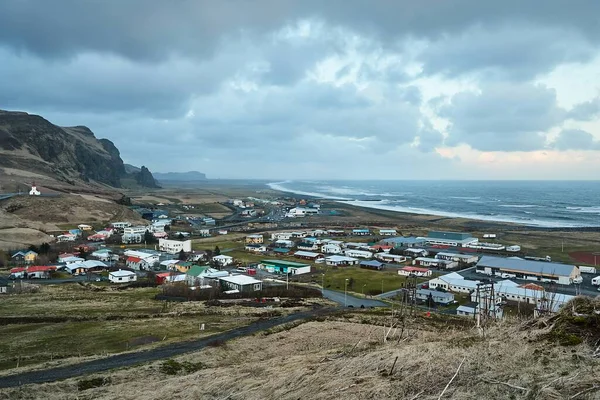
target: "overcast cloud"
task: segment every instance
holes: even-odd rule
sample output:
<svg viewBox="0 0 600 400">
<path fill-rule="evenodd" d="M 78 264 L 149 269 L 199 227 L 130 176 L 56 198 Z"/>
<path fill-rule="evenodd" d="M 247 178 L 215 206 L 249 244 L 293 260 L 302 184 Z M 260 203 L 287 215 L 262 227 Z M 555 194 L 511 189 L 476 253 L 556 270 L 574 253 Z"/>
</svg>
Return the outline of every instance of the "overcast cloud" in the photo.
<svg viewBox="0 0 600 400">
<path fill-rule="evenodd" d="M 270 0 L 177 1 L 147 0 L 4 0 L 0 16 L 0 108 L 37 113 L 60 125 L 84 125 L 116 143 L 125 161 L 161 172 L 199 170 L 211 177 L 284 179 L 303 178 L 391 179 L 500 178 L 600 178 L 600 31 L 597 27 L 600 2 L 549 0 L 544 2 L 459 0 L 454 1 Z M 565 165 L 550 160 L 573 159 Z"/>
</svg>

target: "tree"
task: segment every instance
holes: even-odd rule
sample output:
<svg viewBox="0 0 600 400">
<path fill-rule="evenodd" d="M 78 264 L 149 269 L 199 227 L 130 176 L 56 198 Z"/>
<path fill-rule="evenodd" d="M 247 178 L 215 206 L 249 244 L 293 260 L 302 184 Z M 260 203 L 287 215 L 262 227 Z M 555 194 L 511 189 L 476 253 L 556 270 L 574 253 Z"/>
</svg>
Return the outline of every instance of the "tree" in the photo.
<svg viewBox="0 0 600 400">
<path fill-rule="evenodd" d="M 213 256 L 217 256 L 221 254 L 221 252 L 219 246 L 215 246 L 215 248 L 213 252 Z"/>
<path fill-rule="evenodd" d="M 50 251 L 51 247 L 51 245 L 45 242 L 41 244 L 39 248 L 39 253 L 42 254 L 48 254 Z"/>
<path fill-rule="evenodd" d="M 183 240 L 184 239 L 184 235 L 181 233 L 179 233 L 177 237 L 179 240 Z"/>
<path fill-rule="evenodd" d="M 427 306 L 430 308 L 435 308 L 435 302 L 431 293 L 428 295 L 427 302 Z"/>
<path fill-rule="evenodd" d="M 80 258 L 87 259 L 88 253 L 84 247 L 82 246 L 78 248 L 79 256 Z"/>
<path fill-rule="evenodd" d="M 156 238 L 151 232 L 147 231 L 144 234 L 144 243 L 149 244 L 153 244 L 157 243 L 157 239 Z"/>
<path fill-rule="evenodd" d="M 178 260 L 182 261 L 186 260 L 187 257 L 186 254 L 183 249 L 179 252 L 178 259 Z"/>
<path fill-rule="evenodd" d="M 348 283 L 348 288 L 351 289 L 353 288 L 354 282 L 354 278 L 350 277 L 352 278 L 349 278 Z"/>
</svg>

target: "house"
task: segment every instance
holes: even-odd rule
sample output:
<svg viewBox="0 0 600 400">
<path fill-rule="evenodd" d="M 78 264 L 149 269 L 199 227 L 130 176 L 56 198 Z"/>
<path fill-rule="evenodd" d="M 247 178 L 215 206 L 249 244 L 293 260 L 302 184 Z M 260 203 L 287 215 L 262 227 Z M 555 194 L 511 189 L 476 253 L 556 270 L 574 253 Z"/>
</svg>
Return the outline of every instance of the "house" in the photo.
<svg viewBox="0 0 600 400">
<path fill-rule="evenodd" d="M 73 234 L 61 234 L 63 235 L 58 235 L 56 238 L 57 242 L 64 242 L 75 241 L 77 238 L 77 236 Z"/>
<path fill-rule="evenodd" d="M 436 254 L 435 258 L 445 260 L 454 261 L 461 264 L 475 264 L 480 258 L 476 255 L 466 254 L 462 254 L 447 252 L 440 252 Z"/>
<path fill-rule="evenodd" d="M 201 261 L 206 261 L 207 259 L 207 251 L 197 250 L 191 252 L 188 257 L 188 261 L 192 261 L 196 262 Z"/>
<path fill-rule="evenodd" d="M 294 253 L 294 257 L 297 258 L 309 260 L 314 261 L 320 258 L 324 258 L 324 255 L 321 253 L 312 252 L 308 251 L 298 251 Z"/>
<path fill-rule="evenodd" d="M 248 251 L 254 252 L 261 253 L 267 252 L 267 248 L 265 245 L 261 244 L 246 244 L 245 246 L 245 250 Z"/>
<path fill-rule="evenodd" d="M 104 262 L 97 260 L 89 260 L 85 261 L 82 261 L 68 264 L 65 268 L 70 274 L 75 275 L 84 275 L 90 272 L 95 272 L 102 271 L 108 269 L 108 266 Z"/>
<path fill-rule="evenodd" d="M 286 255 L 290 253 L 291 249 L 286 247 L 273 247 L 271 251 L 279 255 Z"/>
<path fill-rule="evenodd" d="M 371 235 L 371 233 L 369 229 L 353 229 L 352 231 L 352 235 L 357 236 L 364 236 Z"/>
<path fill-rule="evenodd" d="M 467 305 L 460 305 L 456 310 L 456 314 L 460 316 L 474 316 L 478 311 L 478 306 L 476 302 L 471 302 Z"/>
<path fill-rule="evenodd" d="M 182 273 L 186 273 L 195 265 L 197 265 L 192 262 L 184 261 L 180 261 L 171 264 L 167 267 L 172 270 L 176 270 Z"/>
<path fill-rule="evenodd" d="M 227 291 L 233 291 L 241 293 L 249 293 L 262 290 L 262 281 L 256 279 L 246 275 L 232 275 L 224 277 L 218 277 L 219 281 L 223 289 Z"/>
<path fill-rule="evenodd" d="M 454 295 L 451 293 L 443 292 L 427 289 L 416 289 L 416 300 L 427 301 L 431 298 L 434 302 L 438 304 L 447 305 L 454 302 Z"/>
<path fill-rule="evenodd" d="M 78 224 L 78 229 L 80 229 L 82 231 L 89 231 L 93 229 L 93 227 L 89 225 L 85 224 L 80 224 L 79 226 Z"/>
<path fill-rule="evenodd" d="M 344 256 L 337 255 L 333 255 L 331 256 L 325 257 L 325 261 L 327 265 L 334 266 L 345 266 L 354 265 L 358 264 L 359 260 L 355 258 Z"/>
<path fill-rule="evenodd" d="M 209 217 L 206 217 L 202 218 L 202 223 L 205 225 L 216 225 L 216 220 L 213 218 Z"/>
<path fill-rule="evenodd" d="M 245 243 L 248 244 L 262 244 L 264 241 L 264 236 L 261 234 L 250 234 L 252 235 L 247 235 L 245 238 Z"/>
<path fill-rule="evenodd" d="M 331 236 L 345 236 L 346 234 L 344 230 L 327 230 L 327 234 Z"/>
<path fill-rule="evenodd" d="M 426 245 L 425 239 L 414 237 L 413 236 L 409 237 L 404 237 L 400 236 L 400 237 L 385 238 L 380 241 L 381 244 L 392 246 L 395 248 L 406 248 L 421 247 Z"/>
<path fill-rule="evenodd" d="M 458 267 L 458 263 L 454 261 L 445 260 L 434 258 L 421 257 L 417 257 L 417 258 L 413 260 L 413 265 L 425 267 L 431 267 L 443 269 L 450 269 Z"/>
<path fill-rule="evenodd" d="M 243 217 L 253 217 L 257 215 L 257 214 L 256 210 L 252 209 L 245 209 L 247 210 L 243 210 L 240 215 Z"/>
<path fill-rule="evenodd" d="M 226 235 L 228 234 L 228 230 L 222 229 L 220 230 L 219 230 L 216 232 L 220 235 Z"/>
<path fill-rule="evenodd" d="M 368 259 L 373 257 L 373 253 L 369 251 L 360 250 L 352 249 L 347 249 L 343 251 L 344 255 L 349 256 L 347 257 L 361 258 Z"/>
<path fill-rule="evenodd" d="M 281 240 L 288 240 L 292 238 L 292 233 L 288 232 L 277 232 L 271 234 L 271 239 L 272 241 Z"/>
<path fill-rule="evenodd" d="M 185 279 L 186 283 L 190 286 L 204 286 L 205 284 L 204 280 L 217 278 L 230 275 L 227 271 L 220 271 L 215 269 L 208 266 L 200 266 L 194 265 L 187 271 L 185 275 Z"/>
<path fill-rule="evenodd" d="M 191 240 L 180 241 L 178 240 L 159 239 L 159 250 L 166 253 L 171 254 L 177 254 L 182 251 L 188 253 L 192 251 L 192 244 Z"/>
<path fill-rule="evenodd" d="M 218 255 L 213 257 L 212 256 L 212 261 L 213 261 L 222 267 L 225 266 L 233 264 L 233 257 L 225 255 Z"/>
<path fill-rule="evenodd" d="M 481 281 L 475 281 L 466 279 L 458 273 L 451 273 L 449 274 L 443 275 L 433 279 L 428 282 L 430 289 L 442 289 L 448 291 L 459 293 L 471 293 L 476 290 Z"/>
<path fill-rule="evenodd" d="M 31 266 L 27 268 L 26 275 L 26 279 L 49 279 L 52 273 L 57 270 L 57 266 Z"/>
<path fill-rule="evenodd" d="M 171 272 L 167 272 L 159 273 L 155 275 L 156 283 L 157 285 L 161 285 L 165 283 L 169 283 L 186 281 L 186 275 L 178 272 L 170 271 Z"/>
<path fill-rule="evenodd" d="M 114 259 L 116 256 L 118 260 L 118 256 L 112 254 L 114 253 L 109 249 L 103 248 L 105 249 L 100 249 L 95 251 L 91 253 L 91 257 L 93 257 L 102 261 L 110 261 Z"/>
<path fill-rule="evenodd" d="M 398 274 L 402 276 L 411 276 L 424 277 L 428 277 L 432 275 L 432 271 L 428 269 L 410 266 L 406 266 L 406 267 L 401 268 L 398 270 Z"/>
<path fill-rule="evenodd" d="M 122 230 L 131 226 L 132 224 L 129 222 L 114 222 L 110 225 L 114 228 L 120 230 Z"/>
<path fill-rule="evenodd" d="M 26 274 L 26 268 L 24 267 L 11 268 L 9 278 L 12 279 L 21 279 L 25 278 Z"/>
<path fill-rule="evenodd" d="M 35 262 L 39 254 L 35 252 L 30 250 L 28 251 L 21 251 L 17 252 L 12 255 L 11 260 L 15 262 L 30 264 Z"/>
<path fill-rule="evenodd" d="M 393 236 L 397 235 L 397 231 L 394 229 L 380 229 L 379 231 L 379 235 L 382 236 Z"/>
<path fill-rule="evenodd" d="M 408 248 L 403 251 L 404 255 L 408 256 L 412 258 L 422 257 L 426 257 L 430 254 L 427 250 L 419 248 Z"/>
<path fill-rule="evenodd" d="M 122 243 L 125 244 L 133 244 L 142 243 L 144 236 L 143 234 L 123 234 L 121 238 Z"/>
<path fill-rule="evenodd" d="M 298 249 L 308 251 L 319 250 L 320 246 L 315 242 L 302 242 L 297 245 L 297 247 Z"/>
<path fill-rule="evenodd" d="M 123 229 L 123 235 L 142 235 L 142 236 L 148 231 L 148 227 L 143 225 L 139 225 L 137 226 L 133 226 L 127 227 Z"/>
<path fill-rule="evenodd" d="M 159 255 L 142 252 L 132 251 L 126 251 L 125 254 L 127 256 L 126 263 L 126 267 L 136 270 L 148 270 L 152 267 L 159 262 Z"/>
<path fill-rule="evenodd" d="M 109 272 L 108 278 L 110 282 L 115 283 L 126 283 L 133 282 L 137 280 L 137 276 L 135 272 L 124 270 L 119 270 L 117 271 Z"/>
<path fill-rule="evenodd" d="M 425 239 L 421 237 L 417 239 L 425 240 L 427 244 L 432 245 L 437 245 L 457 247 L 463 247 L 468 244 L 473 244 L 478 242 L 478 239 L 473 237 L 470 233 L 447 232 L 435 231 L 430 231 Z"/>
<path fill-rule="evenodd" d="M 575 265 L 571 265 L 541 261 L 534 261 L 515 258 L 508 258 L 488 256 L 483 256 L 476 265 L 476 272 L 483 273 L 492 276 L 500 276 L 503 274 L 513 275 L 515 278 L 536 281 L 547 282 L 552 282 L 564 285 L 568 285 L 582 278 L 579 269 Z"/>
<path fill-rule="evenodd" d="M 361 261 L 359 265 L 360 265 L 360 268 L 367 269 L 375 270 L 379 271 L 385 269 L 385 264 L 375 260 L 370 260 L 368 261 Z"/>
<path fill-rule="evenodd" d="M 393 248 L 393 246 L 386 245 L 380 244 L 375 244 L 377 245 L 368 246 L 367 249 L 374 252 L 382 252 L 389 253 Z"/>
<path fill-rule="evenodd" d="M 202 237 L 210 237 L 210 230 L 208 229 L 200 229 L 199 231 L 198 229 L 198 234 Z"/>
<path fill-rule="evenodd" d="M 311 271 L 311 266 L 308 264 L 288 261 L 267 259 L 268 260 L 261 260 L 261 264 L 268 272 L 276 274 L 283 274 L 298 275 L 312 272 Z"/>
<path fill-rule="evenodd" d="M 374 257 L 379 260 L 390 263 L 401 263 L 406 261 L 406 257 L 400 255 L 385 253 L 375 253 Z"/>
<path fill-rule="evenodd" d="M 328 243 L 322 246 L 321 247 L 321 252 L 327 254 L 338 254 L 342 253 L 342 249 L 339 245 Z"/>
<path fill-rule="evenodd" d="M 83 258 L 74 256 L 68 256 L 66 257 L 59 257 L 59 263 L 62 263 L 66 265 L 67 266 L 73 263 L 76 263 L 86 261 Z"/>
<path fill-rule="evenodd" d="M 294 248 L 295 244 L 293 241 L 289 240 L 285 240 L 281 239 L 274 242 L 274 244 L 278 247 Z"/>
</svg>

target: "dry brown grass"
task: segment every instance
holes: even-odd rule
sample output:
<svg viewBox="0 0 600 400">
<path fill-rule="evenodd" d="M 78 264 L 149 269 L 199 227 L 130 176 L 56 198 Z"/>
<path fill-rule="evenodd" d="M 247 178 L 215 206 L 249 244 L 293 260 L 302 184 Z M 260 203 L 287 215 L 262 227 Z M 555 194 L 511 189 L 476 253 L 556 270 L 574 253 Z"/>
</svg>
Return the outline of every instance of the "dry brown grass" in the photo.
<svg viewBox="0 0 600 400">
<path fill-rule="evenodd" d="M 74 398 L 87 399 L 274 399 L 437 399 L 454 374 L 464 358 L 464 363 L 442 398 L 463 399 L 551 399 L 568 398 L 600 384 L 599 361 L 591 357 L 591 349 L 585 345 L 566 348 L 552 345 L 539 339 L 545 331 L 537 329 L 522 330 L 520 323 L 503 323 L 488 330 L 486 340 L 481 339 L 474 329 L 434 318 L 428 323 L 422 318 L 411 324 L 411 329 L 400 337 L 398 331 L 383 344 L 384 323 L 388 318 L 356 312 L 352 316 L 321 322 L 311 322 L 287 329 L 258 334 L 180 357 L 178 361 L 203 362 L 208 368 L 188 375 L 168 376 L 160 372 L 160 362 L 136 368 L 97 375 L 111 378 L 110 385 L 78 392 L 76 379 L 58 383 L 28 386 L 0 392 L 0 398 L 31 399 L 37 398 L 56 399 Z M 598 392 L 590 391 L 575 397 L 579 399 L 598 398 Z M 392 373 L 391 368 L 397 356 L 398 361 Z"/>
</svg>

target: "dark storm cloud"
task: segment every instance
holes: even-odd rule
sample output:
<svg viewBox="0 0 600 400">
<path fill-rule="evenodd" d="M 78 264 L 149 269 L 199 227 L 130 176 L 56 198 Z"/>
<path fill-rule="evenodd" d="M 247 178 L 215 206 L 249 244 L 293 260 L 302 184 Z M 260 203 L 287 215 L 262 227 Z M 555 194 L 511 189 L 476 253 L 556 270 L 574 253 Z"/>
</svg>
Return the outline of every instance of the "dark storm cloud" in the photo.
<svg viewBox="0 0 600 400">
<path fill-rule="evenodd" d="M 568 130 L 562 130 L 550 147 L 560 150 L 596 150 L 600 149 L 600 141 L 594 139 L 594 137 L 589 133 L 585 131 L 576 129 L 572 129 Z"/>
<path fill-rule="evenodd" d="M 536 86 L 528 84 L 520 85 L 503 84 L 499 85 L 484 86 L 480 94 L 469 92 L 460 93 L 452 97 L 450 105 L 444 106 L 440 109 L 440 114 L 451 122 L 451 126 L 446 144 L 455 145 L 463 143 L 469 145 L 475 149 L 486 151 L 530 151 L 545 148 L 545 132 L 550 129 L 562 123 L 566 117 L 566 112 L 557 106 L 555 91 L 542 86 Z"/>
</svg>

